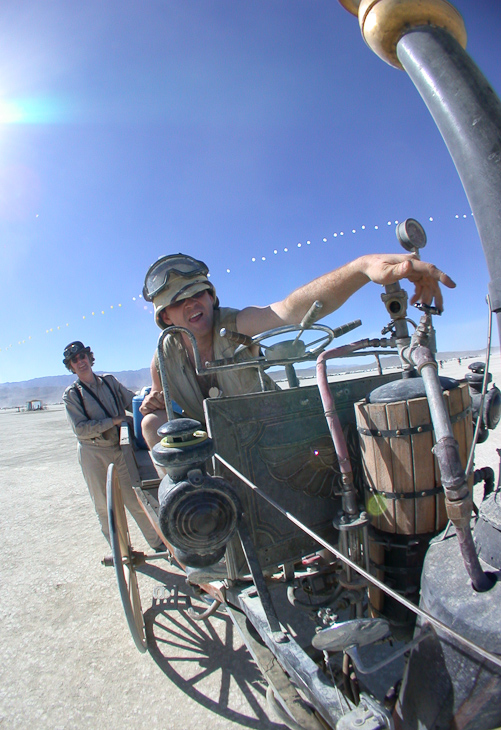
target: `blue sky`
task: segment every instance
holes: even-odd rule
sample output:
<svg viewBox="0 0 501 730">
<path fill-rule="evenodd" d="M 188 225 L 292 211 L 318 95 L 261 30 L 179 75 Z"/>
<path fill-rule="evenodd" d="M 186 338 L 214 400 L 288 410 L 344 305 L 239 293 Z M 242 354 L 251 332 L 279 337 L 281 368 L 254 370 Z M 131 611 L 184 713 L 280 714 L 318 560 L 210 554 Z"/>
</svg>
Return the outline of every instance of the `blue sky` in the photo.
<svg viewBox="0 0 501 730">
<path fill-rule="evenodd" d="M 411 216 L 421 221 L 429 234 L 425 255 L 457 281 L 458 289 L 446 293 L 446 313 L 436 322 L 440 350 L 483 346 L 485 340 L 487 272 L 469 205 L 443 140 L 409 77 L 378 59 L 362 41 L 357 20 L 333 0 L 89 0 L 84 4 L 59 0 L 5 0 L 0 9 L 0 269 L 1 284 L 0 383 L 66 373 L 61 361 L 63 347 L 76 338 L 93 347 L 97 370 L 116 371 L 148 367 L 159 333 L 148 305 L 139 297 L 147 267 L 160 255 L 181 251 L 207 261 L 222 304 L 239 307 L 276 301 L 304 282 L 367 252 L 398 251 L 394 222 Z M 500 36 L 501 6 L 498 0 L 456 0 L 468 32 L 468 51 L 499 94 L 501 90 Z M 368 285 L 326 321 L 334 326 L 360 317 L 364 324 L 354 337 L 377 336 L 387 319 L 376 285 Z"/>
</svg>

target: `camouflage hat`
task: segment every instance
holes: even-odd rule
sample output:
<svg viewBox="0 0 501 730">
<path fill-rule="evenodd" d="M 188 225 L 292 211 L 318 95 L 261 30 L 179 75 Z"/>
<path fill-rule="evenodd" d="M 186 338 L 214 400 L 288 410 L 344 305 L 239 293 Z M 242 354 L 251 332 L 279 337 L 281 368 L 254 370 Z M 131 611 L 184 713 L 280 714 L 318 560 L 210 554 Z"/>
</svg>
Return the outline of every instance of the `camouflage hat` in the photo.
<svg viewBox="0 0 501 730">
<path fill-rule="evenodd" d="M 163 322 L 160 315 L 163 310 L 174 303 L 191 297 L 204 290 L 208 290 L 213 297 L 215 307 L 219 305 L 214 287 L 208 279 L 209 271 L 205 263 L 185 254 L 180 253 L 163 256 L 150 266 L 146 275 L 143 290 L 144 300 L 153 302 L 156 322 L 161 329 L 165 329 L 168 325 Z"/>
<path fill-rule="evenodd" d="M 193 278 L 187 279 L 184 277 L 170 277 L 169 281 L 165 288 L 153 299 L 154 313 L 155 320 L 157 324 L 161 329 L 165 329 L 168 325 L 164 323 L 160 316 L 161 312 L 168 306 L 176 302 L 192 297 L 201 291 L 208 290 L 213 297 L 215 306 L 217 306 L 218 302 L 214 286 L 204 275 L 199 275 Z"/>
</svg>

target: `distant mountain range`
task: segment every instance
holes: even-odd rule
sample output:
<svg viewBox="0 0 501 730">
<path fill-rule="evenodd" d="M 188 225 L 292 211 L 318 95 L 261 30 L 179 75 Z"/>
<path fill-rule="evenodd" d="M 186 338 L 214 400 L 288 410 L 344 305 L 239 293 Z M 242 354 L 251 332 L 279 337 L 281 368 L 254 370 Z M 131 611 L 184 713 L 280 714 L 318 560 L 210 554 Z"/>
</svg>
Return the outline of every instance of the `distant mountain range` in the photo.
<svg viewBox="0 0 501 730">
<path fill-rule="evenodd" d="M 61 403 L 63 393 L 68 386 L 75 381 L 75 376 L 69 375 L 50 376 L 19 382 L 0 384 L 0 408 L 4 408 L 25 406 L 28 401 L 39 400 L 45 405 Z M 150 368 L 144 368 L 136 371 L 125 371 L 113 373 L 126 387 L 133 391 L 139 391 L 145 386 L 151 385 Z"/>
<path fill-rule="evenodd" d="M 61 403 L 64 390 L 75 380 L 75 376 L 69 375 L 50 376 L 32 379 L 27 381 L 0 384 L 0 408 L 23 407 L 28 401 L 39 400 L 45 405 Z M 132 391 L 138 391 L 151 384 L 151 377 L 149 367 L 134 371 L 128 370 L 113 373 L 117 378 L 121 382 Z M 340 366 L 329 365 L 328 373 L 368 370 L 375 368 L 375 361 L 369 358 L 362 364 L 353 364 L 346 360 Z M 483 357 L 483 351 L 459 351 L 455 352 L 444 352 L 437 355 L 437 359 L 446 360 L 459 357 Z M 299 378 L 309 378 L 315 376 L 315 366 L 304 368 L 296 368 Z M 385 367 L 395 367 L 399 365 L 399 359 L 395 356 L 386 356 L 382 354 L 381 359 Z M 282 368 L 268 373 L 276 381 L 285 380 L 285 372 Z"/>
</svg>

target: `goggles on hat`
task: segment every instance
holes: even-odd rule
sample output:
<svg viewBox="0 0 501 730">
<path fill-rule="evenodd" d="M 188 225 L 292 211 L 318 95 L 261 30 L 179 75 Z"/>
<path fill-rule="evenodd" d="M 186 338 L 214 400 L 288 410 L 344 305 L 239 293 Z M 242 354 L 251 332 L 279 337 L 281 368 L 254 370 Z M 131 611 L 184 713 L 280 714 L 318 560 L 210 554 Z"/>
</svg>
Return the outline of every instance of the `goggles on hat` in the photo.
<svg viewBox="0 0 501 730">
<path fill-rule="evenodd" d="M 65 360 L 70 360 L 78 353 L 86 349 L 82 342 L 74 342 L 69 345 L 64 351 L 63 356 Z"/>
<path fill-rule="evenodd" d="M 167 285 L 171 273 L 189 278 L 198 275 L 208 276 L 208 268 L 203 262 L 183 254 L 173 254 L 161 258 L 151 265 L 146 275 L 143 290 L 143 298 L 147 301 L 152 301 L 155 296 Z"/>
</svg>

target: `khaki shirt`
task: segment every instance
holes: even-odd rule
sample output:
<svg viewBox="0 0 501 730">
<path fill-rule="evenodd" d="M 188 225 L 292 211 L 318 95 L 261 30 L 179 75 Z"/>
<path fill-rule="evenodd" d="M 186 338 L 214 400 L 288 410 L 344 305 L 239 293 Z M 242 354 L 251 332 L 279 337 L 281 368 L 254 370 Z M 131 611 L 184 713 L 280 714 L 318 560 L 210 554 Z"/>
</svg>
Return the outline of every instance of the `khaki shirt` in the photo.
<svg viewBox="0 0 501 730">
<path fill-rule="evenodd" d="M 114 426 L 112 418 L 108 417 L 99 404 L 85 389 L 79 386 L 79 380 L 66 389 L 63 395 L 67 418 L 78 440 L 82 443 L 90 443 L 100 446 L 118 445 L 119 441 L 118 427 Z M 132 400 L 135 394 L 124 386 L 110 373 L 103 376 L 96 376 L 93 384 L 86 384 L 106 408 L 112 417 L 125 416 L 125 410 L 131 410 Z M 87 412 L 83 411 L 80 399 L 76 391 L 78 386 Z M 115 395 L 116 401 L 106 384 L 102 382 L 101 377 L 104 377 Z"/>
<path fill-rule="evenodd" d="M 163 345 L 164 357 L 170 397 L 183 409 L 184 415 L 204 423 L 203 396 L 193 367 L 190 361 L 180 335 L 166 335 Z M 221 396 L 232 396 L 261 391 L 261 384 L 257 367 L 251 367 L 241 370 L 228 370 L 217 372 L 210 376 L 215 379 Z M 236 331 L 236 318 L 239 310 L 230 308 L 214 309 L 213 342 L 214 356 L 215 360 L 232 357 L 238 346 L 227 338 L 220 335 L 220 329 L 224 327 L 231 331 Z M 274 390 L 278 387 L 269 376 L 263 375 L 267 390 Z M 155 354 L 156 367 L 158 371 L 158 360 Z"/>
</svg>

